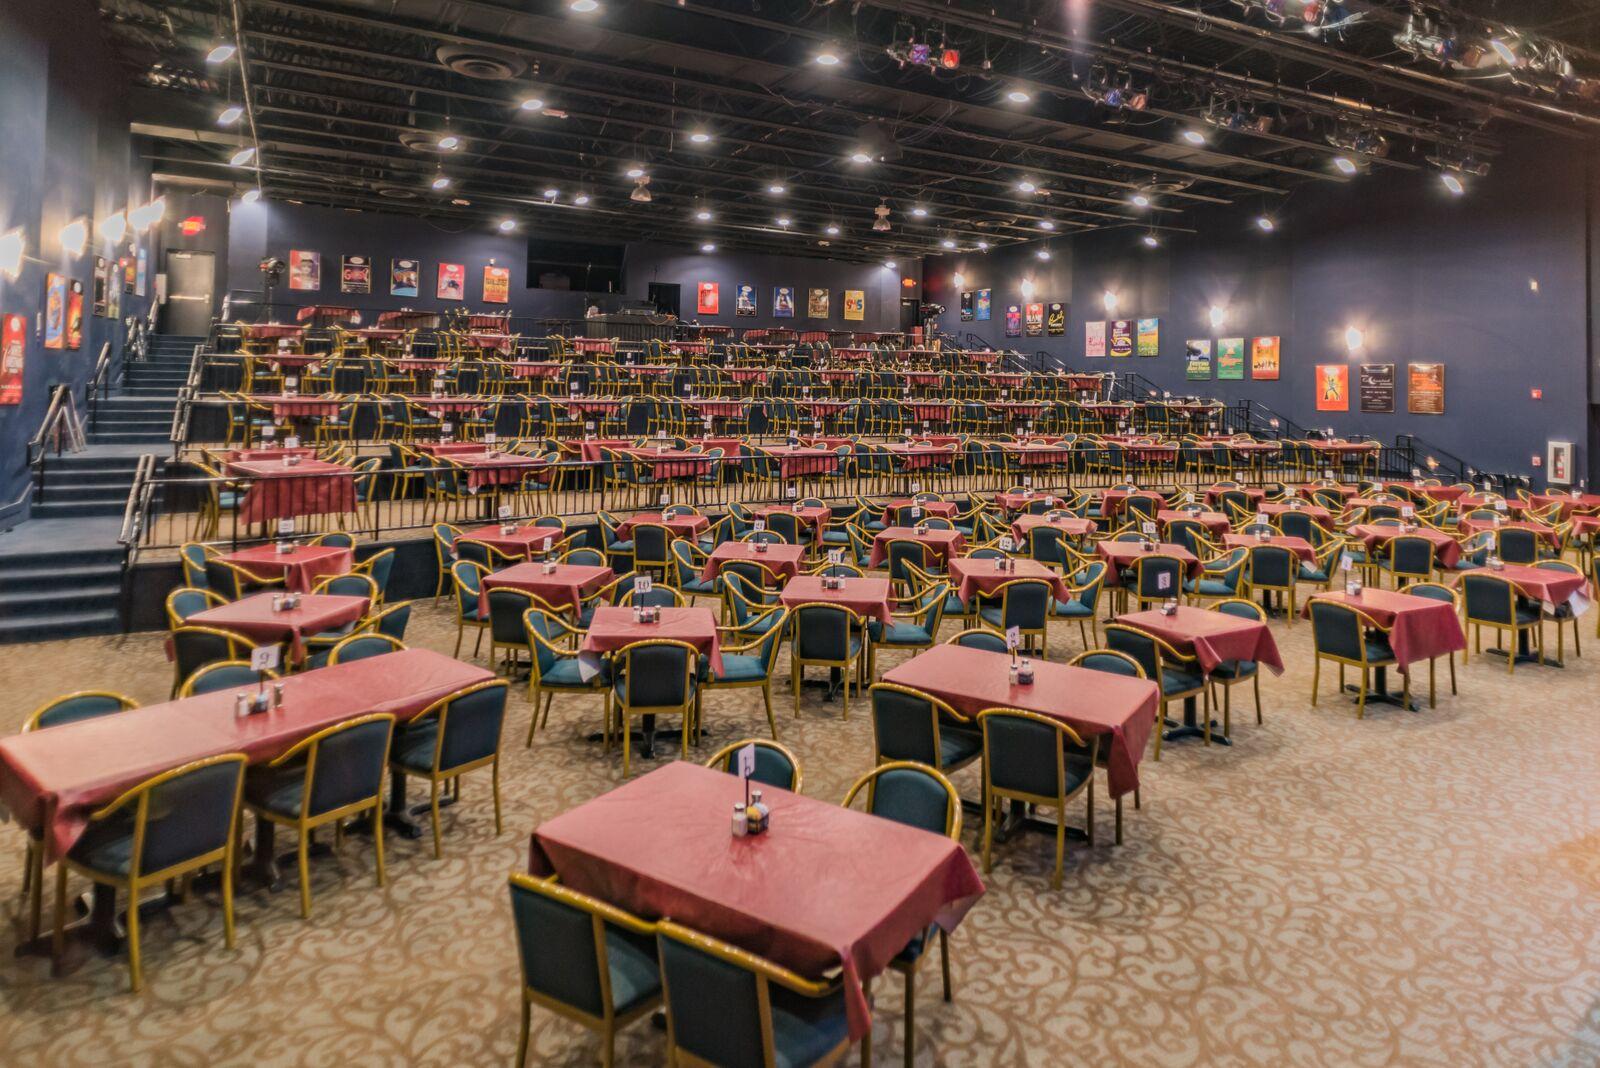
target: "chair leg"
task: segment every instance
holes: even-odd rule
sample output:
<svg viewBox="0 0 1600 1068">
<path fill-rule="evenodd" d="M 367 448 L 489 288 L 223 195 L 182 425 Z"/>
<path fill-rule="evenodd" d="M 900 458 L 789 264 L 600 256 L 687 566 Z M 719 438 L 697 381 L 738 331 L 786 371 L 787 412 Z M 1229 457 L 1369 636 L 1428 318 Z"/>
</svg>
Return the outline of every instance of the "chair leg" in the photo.
<svg viewBox="0 0 1600 1068">
<path fill-rule="evenodd" d="M 496 837 L 503 833 L 502 812 L 500 789 L 500 766 L 498 753 L 492 765 L 492 789 L 495 817 Z"/>
<path fill-rule="evenodd" d="M 435 777 L 430 783 L 430 817 L 434 854 L 435 859 L 441 859 L 442 853 L 439 801 L 439 780 Z"/>
<path fill-rule="evenodd" d="M 982 859 L 983 870 L 986 875 L 991 873 L 992 869 L 991 855 L 992 841 L 992 829 L 993 811 L 996 800 L 992 794 L 987 795 L 983 806 Z M 58 892 L 57 919 L 59 933 L 61 906 L 61 900 L 64 896 L 64 870 L 63 868 L 62 887 Z"/>
<path fill-rule="evenodd" d="M 142 986 L 142 965 L 139 926 L 139 892 L 137 884 L 129 886 L 126 924 L 131 986 L 132 992 L 138 993 Z"/>
<path fill-rule="evenodd" d="M 311 896 L 309 882 L 308 850 L 310 835 L 308 830 L 301 827 L 297 847 L 297 862 L 299 877 L 300 905 L 301 919 L 309 918 L 311 907 Z"/>
<path fill-rule="evenodd" d="M 1052 889 L 1059 891 L 1061 884 L 1065 845 L 1065 809 L 1063 803 L 1058 810 L 1055 837 L 1055 862 L 1052 880 Z"/>
<path fill-rule="evenodd" d="M 29 939 L 36 939 L 39 935 L 42 917 L 43 890 L 42 886 L 43 870 L 43 855 L 42 844 L 36 845 L 30 838 L 27 845 L 25 861 L 24 888 L 28 892 L 29 924 Z"/>
<path fill-rule="evenodd" d="M 234 885 L 234 845 L 235 837 L 230 830 L 228 846 L 225 853 L 221 874 L 221 887 L 225 942 L 225 948 L 232 950 L 235 946 Z"/>
<path fill-rule="evenodd" d="M 769 723 L 769 728 L 774 741 L 778 741 L 778 736 L 772 704 L 771 685 L 769 678 L 763 685 L 762 691 L 766 715 Z"/>
<path fill-rule="evenodd" d="M 1254 692 L 1255 704 L 1258 725 L 1264 724 L 1260 689 L 1259 683 L 1260 677 L 1259 665 L 1256 672 L 1252 677 L 1252 683 Z"/>
<path fill-rule="evenodd" d="M 946 1002 L 952 1001 L 952 988 L 951 971 L 948 944 L 948 933 L 941 927 L 939 932 L 942 977 L 943 989 L 943 997 Z"/>
<path fill-rule="evenodd" d="M 1086 816 L 1087 844 L 1092 848 L 1095 844 L 1094 781 L 1092 767 L 1086 794 Z"/>
<path fill-rule="evenodd" d="M 1114 799 L 1115 819 L 1115 831 L 1114 840 L 1116 845 L 1123 845 L 1123 804 L 1121 796 Z"/>
<path fill-rule="evenodd" d="M 905 974 L 904 1040 L 904 1065 L 909 1068 L 913 1065 L 915 1037 L 915 979 L 916 969 L 914 964 Z"/>
<path fill-rule="evenodd" d="M 1317 705 L 1320 676 L 1320 669 L 1321 657 L 1314 657 L 1313 685 L 1313 690 L 1311 701 L 1313 708 Z"/>
<path fill-rule="evenodd" d="M 530 1037 L 531 1005 L 525 993 L 521 1005 L 521 1021 L 517 1055 L 514 1068 L 525 1068 Z"/>
</svg>

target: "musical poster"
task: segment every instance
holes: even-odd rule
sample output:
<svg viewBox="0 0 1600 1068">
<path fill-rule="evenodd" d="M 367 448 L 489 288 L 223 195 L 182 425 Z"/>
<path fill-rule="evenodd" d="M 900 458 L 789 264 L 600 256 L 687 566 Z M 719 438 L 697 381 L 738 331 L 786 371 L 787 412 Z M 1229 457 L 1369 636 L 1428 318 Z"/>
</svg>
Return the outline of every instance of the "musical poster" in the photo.
<svg viewBox="0 0 1600 1068">
<path fill-rule="evenodd" d="M 0 318 L 0 405 L 20 405 L 23 394 L 25 357 L 27 336 L 27 318 L 19 314 L 7 314 Z"/>
<path fill-rule="evenodd" d="M 1026 335 L 1032 337 L 1041 336 L 1043 332 L 1044 306 L 1042 302 L 1031 302 L 1026 305 L 1025 317 Z"/>
<path fill-rule="evenodd" d="M 1112 357 L 1131 357 L 1134 351 L 1133 324 L 1132 320 L 1116 320 L 1111 322 L 1110 329 L 1110 343 L 1109 352 Z"/>
<path fill-rule="evenodd" d="M 465 268 L 463 264 L 440 262 L 437 267 L 436 294 L 437 299 L 465 300 Z"/>
<path fill-rule="evenodd" d="M 1103 321 L 1093 321 L 1085 323 L 1085 357 L 1105 357 L 1107 353 L 1107 323 Z"/>
<path fill-rule="evenodd" d="M 1212 342 L 1208 339 L 1193 339 L 1185 341 L 1185 370 L 1186 378 L 1192 380 L 1209 380 L 1212 376 Z"/>
<path fill-rule="evenodd" d="M 320 291 L 320 276 L 321 262 L 320 253 L 312 251 L 290 250 L 289 281 L 291 290 L 302 291 Z"/>
<path fill-rule="evenodd" d="M 1393 413 L 1395 409 L 1396 379 L 1396 365 L 1391 363 L 1385 364 L 1364 364 L 1358 367 L 1358 383 L 1359 411 L 1366 413 Z"/>
<path fill-rule="evenodd" d="M 1149 318 L 1137 320 L 1136 354 L 1141 357 L 1155 357 L 1159 355 L 1159 318 Z"/>
<path fill-rule="evenodd" d="M 757 312 L 755 290 L 752 284 L 741 283 L 736 286 L 736 316 L 755 316 Z"/>
<path fill-rule="evenodd" d="M 415 297 L 419 295 L 420 272 L 420 262 L 415 259 L 391 259 L 390 295 L 405 297 Z"/>
<path fill-rule="evenodd" d="M 1276 336 L 1262 336 L 1251 339 L 1251 377 L 1256 380 L 1278 380 L 1280 376 L 1280 338 Z"/>
<path fill-rule="evenodd" d="M 44 328 L 44 348 L 58 350 L 65 348 L 68 293 L 67 279 L 62 275 L 51 273 L 47 275 L 46 308 Z"/>
<path fill-rule="evenodd" d="M 974 294 L 970 291 L 963 291 L 960 295 L 960 321 L 972 321 L 974 317 Z"/>
<path fill-rule="evenodd" d="M 483 302 L 488 303 L 496 303 L 505 304 L 509 303 L 510 269 L 506 267 L 494 266 L 484 266 L 483 271 Z"/>
<path fill-rule="evenodd" d="M 109 308 L 109 265 L 105 257 L 96 256 L 94 262 L 92 315 L 99 317 L 107 317 Z"/>
<path fill-rule="evenodd" d="M 1005 336 L 1012 337 L 1022 336 L 1022 310 L 1020 305 L 1012 304 L 1007 306 L 1005 310 L 1004 331 Z"/>
<path fill-rule="evenodd" d="M 807 317 L 815 319 L 829 319 L 829 290 L 825 288 L 810 288 L 808 292 L 808 306 Z"/>
<path fill-rule="evenodd" d="M 136 253 L 135 276 L 135 295 L 142 297 L 147 295 L 148 261 L 148 252 L 146 248 L 140 247 Z"/>
<path fill-rule="evenodd" d="M 793 287 L 780 285 L 773 288 L 773 318 L 793 318 L 795 313 L 795 299 Z"/>
<path fill-rule="evenodd" d="M 82 345 L 82 334 L 84 299 L 83 284 L 78 279 L 69 280 L 66 326 L 66 348 L 74 350 L 80 349 Z"/>
<path fill-rule="evenodd" d="M 371 293 L 372 271 L 372 262 L 369 257 L 358 255 L 350 255 L 341 257 L 340 284 L 340 293 L 359 294 L 367 294 Z"/>
<path fill-rule="evenodd" d="M 697 287 L 697 315 L 718 315 L 720 308 L 720 288 L 719 283 L 710 281 L 700 281 Z"/>
<path fill-rule="evenodd" d="M 988 289 L 977 290 L 976 297 L 975 317 L 977 321 L 990 321 L 992 313 L 992 291 Z"/>
<path fill-rule="evenodd" d="M 1316 411 L 1337 411 L 1341 412 L 1349 410 L 1349 368 L 1347 364 L 1320 364 L 1316 366 Z"/>
<path fill-rule="evenodd" d="M 1408 412 L 1414 414 L 1443 414 L 1445 410 L 1444 387 L 1445 368 L 1442 363 L 1431 362 L 1427 363 L 1409 363 L 1408 368 Z"/>
<path fill-rule="evenodd" d="M 1048 305 L 1047 314 L 1047 333 L 1052 336 L 1064 336 L 1066 319 L 1064 303 L 1059 302 L 1053 302 Z"/>
<path fill-rule="evenodd" d="M 843 318 L 848 321 L 863 321 L 865 312 L 865 299 L 863 290 L 847 290 L 843 290 Z"/>
<path fill-rule="evenodd" d="M 1216 352 L 1216 376 L 1218 380 L 1242 380 L 1245 376 L 1245 338 L 1218 338 Z"/>
<path fill-rule="evenodd" d="M 133 257 L 123 257 L 118 260 L 122 276 L 122 290 L 125 295 L 133 295 L 135 291 L 136 271 L 135 263 Z"/>
</svg>

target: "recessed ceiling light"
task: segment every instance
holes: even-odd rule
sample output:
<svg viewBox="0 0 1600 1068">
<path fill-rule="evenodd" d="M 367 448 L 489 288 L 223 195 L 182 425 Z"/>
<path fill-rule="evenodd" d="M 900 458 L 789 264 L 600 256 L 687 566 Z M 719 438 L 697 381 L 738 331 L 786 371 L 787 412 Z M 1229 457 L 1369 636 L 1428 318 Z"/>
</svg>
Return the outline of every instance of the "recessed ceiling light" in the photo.
<svg viewBox="0 0 1600 1068">
<path fill-rule="evenodd" d="M 822 49 L 813 59 L 817 64 L 829 67 L 836 66 L 841 63 L 841 58 L 831 47 Z"/>
<path fill-rule="evenodd" d="M 447 134 L 439 138 L 436 144 L 439 149 L 448 151 L 453 150 L 459 147 L 460 141 L 458 136 L 451 134 Z"/>
<path fill-rule="evenodd" d="M 779 195 L 786 193 L 786 187 L 780 183 L 774 183 L 769 185 L 767 190 L 770 194 Z"/>
<path fill-rule="evenodd" d="M 252 204 L 258 202 L 261 198 L 262 194 L 259 189 L 249 189 L 241 197 L 241 203 L 246 204 Z"/>
<path fill-rule="evenodd" d="M 864 164 L 872 162 L 872 156 L 868 153 L 864 151 L 856 151 L 850 157 L 851 161 L 858 164 Z"/>
<path fill-rule="evenodd" d="M 841 232 L 839 227 L 836 225 L 829 225 L 824 232 L 831 236 L 837 236 Z"/>
<path fill-rule="evenodd" d="M 589 195 L 585 193 L 581 193 L 574 197 L 573 202 L 576 205 L 580 206 L 587 205 L 590 201 Z"/>
<path fill-rule="evenodd" d="M 1334 166 L 1343 173 L 1347 175 L 1354 175 L 1357 170 L 1356 164 L 1348 158 L 1343 156 L 1338 156 L 1333 161 Z"/>
<path fill-rule="evenodd" d="M 559 190 L 554 187 L 543 189 L 543 196 L 548 200 L 553 200 L 559 196 Z"/>
<path fill-rule="evenodd" d="M 449 188 L 453 181 L 447 176 L 441 175 L 432 180 L 431 187 L 435 190 L 443 190 Z"/>
<path fill-rule="evenodd" d="M 699 144 L 709 143 L 711 139 L 710 135 L 702 131 L 697 131 L 690 134 L 689 139 L 692 143 Z"/>
<path fill-rule="evenodd" d="M 641 168 L 636 166 L 628 169 L 625 173 L 627 178 L 634 179 L 638 179 L 644 176 L 646 172 Z"/>
<path fill-rule="evenodd" d="M 709 210 L 701 209 L 695 213 L 695 218 L 699 221 L 705 222 L 711 220 L 713 216 Z"/>
<path fill-rule="evenodd" d="M 925 217 L 928 215 L 928 211 L 925 207 L 919 206 L 914 206 L 911 210 L 911 215 L 918 217 Z"/>
<path fill-rule="evenodd" d="M 221 125 L 231 125 L 237 122 L 244 115 L 244 109 L 238 105 L 231 105 L 223 110 L 219 115 L 217 121 Z"/>
<path fill-rule="evenodd" d="M 957 247 L 957 243 L 954 239 L 946 238 L 941 243 L 942 247 L 949 249 L 953 249 Z"/>
<path fill-rule="evenodd" d="M 716 249 L 716 245 L 712 243 L 705 243 L 700 246 L 700 250 L 704 253 L 713 253 Z"/>
<path fill-rule="evenodd" d="M 1006 94 L 1006 98 L 1011 102 L 1020 104 L 1029 102 L 1031 98 L 1030 94 L 1022 89 L 1013 89 Z"/>
<path fill-rule="evenodd" d="M 1051 252 L 1046 248 L 1040 248 L 1036 253 L 1037 258 L 1041 260 L 1051 260 Z"/>
<path fill-rule="evenodd" d="M 599 8 L 598 0 L 570 0 L 569 6 L 569 10 L 581 14 L 587 14 L 596 12 Z"/>
<path fill-rule="evenodd" d="M 233 43 L 223 42 L 217 44 L 208 51 L 205 57 L 205 61 L 210 64 L 219 64 L 225 62 L 234 57 L 237 50 Z"/>
<path fill-rule="evenodd" d="M 791 219 L 785 216 L 781 216 L 776 219 L 776 224 L 781 227 L 787 227 L 791 225 Z"/>
<path fill-rule="evenodd" d="M 1183 139 L 1194 145 L 1201 145 L 1207 142 L 1204 134 L 1199 130 L 1185 130 L 1182 134 Z"/>
<path fill-rule="evenodd" d="M 1455 174 L 1446 172 L 1441 175 L 1441 181 L 1449 192 L 1455 195 L 1461 195 L 1464 191 L 1464 187 L 1461 181 Z"/>
<path fill-rule="evenodd" d="M 1027 193 L 1034 193 L 1037 189 L 1036 184 L 1030 179 L 1024 179 L 1018 183 L 1017 188 L 1020 192 Z"/>
<path fill-rule="evenodd" d="M 990 247 L 988 242 L 983 240 L 977 241 L 976 247 L 981 251 L 987 251 Z"/>
<path fill-rule="evenodd" d="M 1159 239 L 1153 234 L 1147 234 L 1142 237 L 1143 244 L 1147 247 L 1154 248 L 1159 245 Z"/>
<path fill-rule="evenodd" d="M 1051 231 L 1055 230 L 1055 223 L 1052 221 L 1047 219 L 1045 220 L 1041 220 L 1038 224 L 1039 228 L 1044 230 Z"/>
<path fill-rule="evenodd" d="M 470 206 L 472 202 L 468 199 L 458 197 L 451 200 L 451 205 L 462 207 Z"/>
<path fill-rule="evenodd" d="M 245 147 L 234 153 L 230 160 L 230 165 L 235 166 L 244 166 L 249 164 L 254 158 L 257 150 L 253 147 Z"/>
<path fill-rule="evenodd" d="M 896 262 L 892 260 L 887 260 L 883 262 L 884 269 L 894 270 L 897 266 Z"/>
<path fill-rule="evenodd" d="M 503 232 L 509 232 L 515 229 L 517 225 L 516 221 L 512 219 L 503 219 L 498 223 L 499 229 Z"/>
<path fill-rule="evenodd" d="M 537 111 L 543 109 L 545 105 L 543 100 L 536 97 L 530 97 L 521 101 L 520 108 L 525 111 Z"/>
<path fill-rule="evenodd" d="M 1257 218 L 1256 224 L 1263 232 L 1271 232 L 1275 230 L 1275 223 L 1273 219 L 1264 215 Z"/>
<path fill-rule="evenodd" d="M 1143 208 L 1149 206 L 1150 200 L 1145 194 L 1137 193 L 1130 198 L 1132 204 L 1137 207 Z"/>
</svg>

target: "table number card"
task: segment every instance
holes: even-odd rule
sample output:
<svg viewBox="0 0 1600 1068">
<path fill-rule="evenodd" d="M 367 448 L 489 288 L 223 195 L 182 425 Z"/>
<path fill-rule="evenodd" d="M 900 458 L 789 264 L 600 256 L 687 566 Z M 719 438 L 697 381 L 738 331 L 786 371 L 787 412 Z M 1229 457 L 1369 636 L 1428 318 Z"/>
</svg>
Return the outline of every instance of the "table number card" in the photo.
<svg viewBox="0 0 1600 1068">
<path fill-rule="evenodd" d="M 278 669 L 281 661 L 281 651 L 277 645 L 264 645 L 251 648 L 250 669 L 259 672 Z"/>
</svg>

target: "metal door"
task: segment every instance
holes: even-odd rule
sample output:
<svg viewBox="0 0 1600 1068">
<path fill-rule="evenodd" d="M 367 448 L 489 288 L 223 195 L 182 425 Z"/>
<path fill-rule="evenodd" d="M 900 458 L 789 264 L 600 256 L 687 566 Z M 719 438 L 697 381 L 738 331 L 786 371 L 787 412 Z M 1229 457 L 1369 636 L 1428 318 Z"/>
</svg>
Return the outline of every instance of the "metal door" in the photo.
<svg viewBox="0 0 1600 1068">
<path fill-rule="evenodd" d="M 208 333 L 213 311 L 214 279 L 214 252 L 171 250 L 166 253 L 167 303 L 164 313 L 164 330 L 168 333 L 187 336 L 202 336 Z"/>
</svg>

